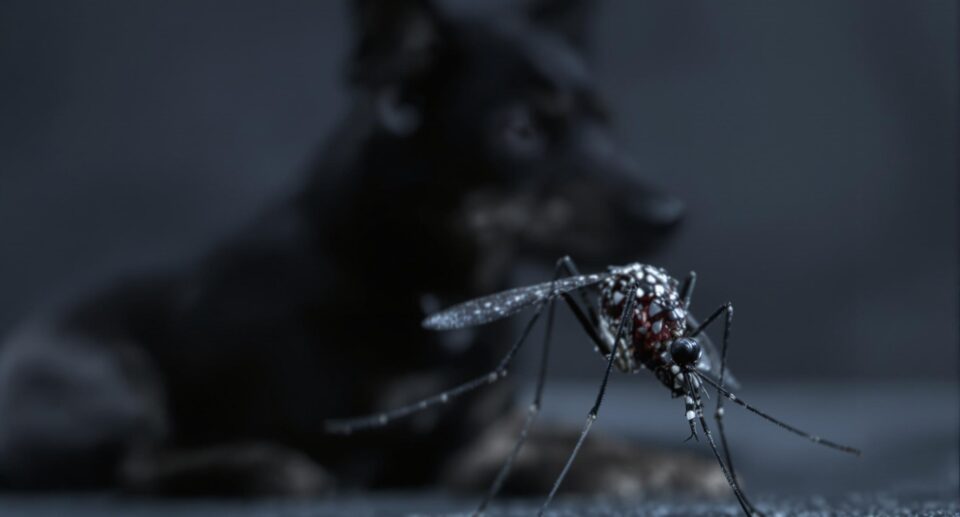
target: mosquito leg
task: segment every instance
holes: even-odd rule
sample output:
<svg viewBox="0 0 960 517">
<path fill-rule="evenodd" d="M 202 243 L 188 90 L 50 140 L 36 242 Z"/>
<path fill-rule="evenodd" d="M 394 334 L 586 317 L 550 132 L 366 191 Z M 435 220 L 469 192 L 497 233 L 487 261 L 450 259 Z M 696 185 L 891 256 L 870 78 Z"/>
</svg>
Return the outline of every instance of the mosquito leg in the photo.
<svg viewBox="0 0 960 517">
<path fill-rule="evenodd" d="M 609 346 L 601 337 L 597 328 L 591 322 L 589 317 L 584 309 L 580 307 L 576 300 L 567 293 L 561 293 L 560 297 L 564 299 L 568 306 L 576 317 L 578 321 L 596 346 L 600 347 L 605 353 L 609 352 Z"/>
<path fill-rule="evenodd" d="M 704 330 L 707 326 L 718 318 L 721 314 L 725 314 L 724 328 L 721 351 L 719 386 L 724 389 L 727 351 L 730 339 L 734 309 L 731 303 L 726 303 L 718 309 L 690 335 L 695 336 Z M 740 484 L 732 459 L 732 455 L 726 435 L 723 419 L 724 413 L 723 403 L 725 399 L 718 390 L 717 397 L 717 403 L 714 415 L 725 460 L 731 475 Z M 753 509 L 753 504 L 744 496 L 744 502 Z"/>
<path fill-rule="evenodd" d="M 685 442 L 691 439 L 699 440 L 696 430 L 695 421 L 695 417 L 698 409 L 692 396 L 688 394 L 685 397 L 685 414 L 691 433 L 684 441 Z M 689 394 L 694 390 L 690 375 L 686 375 L 686 382 Z"/>
<path fill-rule="evenodd" d="M 530 406 L 519 436 L 512 450 L 498 472 L 487 493 L 473 515 L 482 515 L 486 508 L 502 487 L 511 469 L 514 462 L 527 438 L 531 427 L 540 410 L 543 390 L 545 380 L 554 319 L 556 297 L 553 294 L 548 302 L 547 319 L 534 398 Z M 569 257 L 564 257 L 557 261 L 553 281 L 555 282 L 565 268 L 565 262 L 570 260 Z"/>
<path fill-rule="evenodd" d="M 727 440 L 723 418 L 724 416 L 724 410 L 723 406 L 725 398 L 718 389 L 717 396 L 717 403 L 714 415 L 726 460 L 732 476 L 739 482 L 732 459 L 732 454 Z M 722 390 L 725 386 L 725 380 L 726 360 L 734 312 L 732 304 L 728 303 L 724 306 L 725 310 L 725 321 L 722 341 L 719 385 Z M 750 507 L 755 508 L 749 500 L 745 498 L 745 500 Z"/>
<path fill-rule="evenodd" d="M 575 446 L 542 506 L 537 515 L 542 516 L 549 505 L 570 468 L 598 414 L 617 353 L 621 339 L 627 326 L 627 321 L 631 319 L 636 299 L 636 286 L 632 286 L 630 290 L 623 310 L 621 314 L 614 340 L 613 350 L 610 351 L 608 360 L 595 402 L 589 413 Z"/>
<path fill-rule="evenodd" d="M 598 328 L 600 323 L 599 316 L 595 308 L 590 304 L 582 290 L 578 290 L 578 294 L 581 304 L 586 308 L 586 312 L 589 316 L 589 320 L 593 328 Z M 580 276 L 581 274 L 573 260 L 569 256 L 565 256 L 560 259 L 560 265 L 570 276 Z"/>
<path fill-rule="evenodd" d="M 771 416 L 747 403 L 726 389 L 721 387 L 718 382 L 705 375 L 698 374 L 698 378 L 716 388 L 720 395 L 727 398 L 734 403 L 792 433 L 807 439 L 812 442 L 844 452 L 858 456 L 862 454 L 860 450 L 855 448 L 837 443 L 803 431 Z"/>
<path fill-rule="evenodd" d="M 696 283 L 697 275 L 695 271 L 690 271 L 683 284 L 680 291 L 680 297 L 683 301 L 683 305 L 685 310 L 689 309 L 690 304 L 694 288 Z"/>
<path fill-rule="evenodd" d="M 534 314 L 524 328 L 519 338 L 512 346 L 495 369 L 486 374 L 475 378 L 443 392 L 397 408 L 376 414 L 344 419 L 329 419 L 324 422 L 325 429 L 328 433 L 341 434 L 350 434 L 356 431 L 385 426 L 391 421 L 447 402 L 482 386 L 494 383 L 505 376 L 511 362 L 527 338 L 542 312 L 548 300 L 538 305 Z"/>
<path fill-rule="evenodd" d="M 551 339 L 555 305 L 551 299 L 547 317 L 547 325 L 543 344 L 534 400 L 529 406 L 526 418 L 514 447 L 498 472 L 487 493 L 473 515 L 477 516 L 482 515 L 492 499 L 497 495 L 508 476 L 514 462 L 526 440 L 533 423 L 541 408 L 541 402 Z"/>
<path fill-rule="evenodd" d="M 721 457 L 708 425 L 702 411 L 702 403 L 697 389 L 690 392 L 695 401 L 697 409 L 697 418 L 699 419 L 704 435 L 705 435 L 715 457 L 718 462 L 725 477 L 732 489 L 742 509 L 748 517 L 756 516 L 756 512 L 743 493 L 734 477 L 728 469 Z"/>
<path fill-rule="evenodd" d="M 732 458 L 732 453 L 726 436 L 724 423 L 723 419 L 724 415 L 724 410 L 723 406 L 725 398 L 718 390 L 717 395 L 717 402 L 714 416 L 725 458 L 731 474 L 738 484 L 740 483 Z M 725 310 L 725 321 L 722 342 L 719 384 L 721 389 L 724 388 L 727 351 L 731 333 L 734 310 L 732 304 L 728 303 L 724 306 Z M 744 494 L 744 500 L 753 511 L 757 513 L 753 504 Z"/>
<path fill-rule="evenodd" d="M 577 319 L 583 329 L 588 335 L 594 343 L 597 348 L 605 354 L 610 352 L 610 344 L 600 336 L 600 323 L 598 314 L 591 304 L 581 294 L 581 300 L 585 308 L 569 293 L 560 293 L 560 297 L 562 297 Z M 567 272 L 576 275 L 580 275 L 575 266 L 569 257 L 563 257 L 561 260 Z"/>
<path fill-rule="evenodd" d="M 690 333 L 689 337 L 695 337 L 701 333 L 721 315 L 728 311 L 732 313 L 732 304 L 728 302 L 717 309 L 696 328 Z"/>
</svg>

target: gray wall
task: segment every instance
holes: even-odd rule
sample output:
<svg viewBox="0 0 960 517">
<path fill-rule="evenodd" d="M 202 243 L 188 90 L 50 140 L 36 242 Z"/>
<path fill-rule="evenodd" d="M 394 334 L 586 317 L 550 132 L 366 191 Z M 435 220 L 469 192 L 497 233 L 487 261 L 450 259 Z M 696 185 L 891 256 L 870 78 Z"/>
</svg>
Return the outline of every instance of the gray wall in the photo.
<svg viewBox="0 0 960 517">
<path fill-rule="evenodd" d="M 596 70 L 622 130 L 623 142 L 666 187 L 682 195 L 691 207 L 688 222 L 670 248 L 653 260 L 679 274 L 695 268 L 701 275 L 694 307 L 701 315 L 730 299 L 737 309 L 732 365 L 741 377 L 950 377 L 956 372 L 958 343 L 957 198 L 957 6 L 949 1 L 659 2 L 607 0 L 597 20 Z M 292 188 L 322 138 L 342 114 L 347 95 L 340 78 L 349 31 L 343 2 L 282 1 L 38 2 L 22 0 L 0 3 L 0 332 L 46 302 L 119 273 L 175 263 L 196 255 L 210 242 L 254 214 L 264 202 Z M 553 369 L 568 375 L 597 375 L 579 368 L 591 352 L 568 324 Z"/>
</svg>

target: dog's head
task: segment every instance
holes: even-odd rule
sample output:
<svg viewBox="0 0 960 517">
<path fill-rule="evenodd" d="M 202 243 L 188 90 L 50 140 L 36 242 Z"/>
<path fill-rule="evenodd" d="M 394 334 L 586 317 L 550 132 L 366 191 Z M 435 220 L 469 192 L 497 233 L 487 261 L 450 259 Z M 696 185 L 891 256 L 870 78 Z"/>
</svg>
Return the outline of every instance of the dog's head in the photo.
<svg viewBox="0 0 960 517">
<path fill-rule="evenodd" d="M 612 136 L 609 117 L 585 62 L 584 42 L 589 0 L 545 0 L 457 13 L 446 3 L 424 0 L 358 0 L 355 4 L 360 36 L 349 74 L 356 85 L 374 96 L 382 133 L 430 157 L 429 177 L 417 185 L 430 191 L 431 198 L 423 203 L 446 203 L 452 224 L 479 240 L 482 245 L 554 258 L 566 253 L 591 262 L 629 261 L 662 243 L 683 214 L 682 203 L 647 182 L 635 161 L 619 148 Z"/>
</svg>

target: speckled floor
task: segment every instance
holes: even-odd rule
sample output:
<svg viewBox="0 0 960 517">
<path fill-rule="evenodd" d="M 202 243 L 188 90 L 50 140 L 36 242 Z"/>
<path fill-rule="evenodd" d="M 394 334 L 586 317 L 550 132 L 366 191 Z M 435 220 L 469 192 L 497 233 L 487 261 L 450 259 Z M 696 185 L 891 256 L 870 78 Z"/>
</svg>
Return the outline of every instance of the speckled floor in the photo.
<svg viewBox="0 0 960 517">
<path fill-rule="evenodd" d="M 120 500 L 107 496 L 86 495 L 82 496 L 61 495 L 43 498 L 6 497 L 0 500 L 0 515 L 85 517 L 89 516 L 118 515 L 135 517 L 220 515 L 242 517 L 292 517 L 335 516 L 366 517 L 404 515 L 411 516 L 467 516 L 475 501 L 422 493 L 418 494 L 385 494 L 339 497 L 323 501 L 283 502 L 264 501 L 248 503 L 214 501 L 166 502 L 139 500 Z M 758 507 L 769 516 L 960 516 L 960 502 L 946 494 L 906 495 L 880 494 L 859 494 L 836 498 L 811 498 L 758 499 Z M 558 500 L 547 514 L 554 517 L 569 516 L 742 516 L 735 503 L 656 501 L 630 503 L 579 499 Z M 487 513 L 491 516 L 528 516 L 536 513 L 540 501 L 518 500 L 503 502 Z"/>
<path fill-rule="evenodd" d="M 728 410 L 728 430 L 737 465 L 757 506 L 769 515 L 796 516 L 960 516 L 960 475 L 958 469 L 960 420 L 957 385 L 916 382 L 896 384 L 752 384 L 740 396 L 797 425 L 864 449 L 859 459 L 814 446 L 741 411 Z M 468 515 L 478 500 L 474 497 L 455 497 L 434 491 L 411 493 L 357 493 L 310 501 L 165 501 L 125 499 L 105 494 L 0 495 L 0 516 L 94 516 L 226 515 L 242 517 L 281 516 L 315 516 Z M 681 443 L 687 432 L 681 404 L 662 396 L 656 385 L 622 377 L 613 383 L 595 429 L 597 433 L 628 435 L 665 443 Z M 721 502 L 651 499 L 640 501 L 616 501 L 582 498 L 557 500 L 548 513 L 557 516 L 686 516 L 741 515 L 733 498 Z M 579 425 L 592 400 L 594 385 L 566 384 L 549 389 L 541 425 Z M 535 515 L 541 499 L 499 500 L 488 515 Z M 683 446 L 704 448 L 704 444 L 688 443 Z"/>
</svg>

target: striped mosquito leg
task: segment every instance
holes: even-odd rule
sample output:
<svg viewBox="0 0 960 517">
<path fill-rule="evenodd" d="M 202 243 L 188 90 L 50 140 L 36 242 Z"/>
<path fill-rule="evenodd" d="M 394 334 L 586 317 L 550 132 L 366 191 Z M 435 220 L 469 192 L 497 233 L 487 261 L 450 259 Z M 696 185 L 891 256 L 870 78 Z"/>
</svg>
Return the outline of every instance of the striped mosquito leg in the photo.
<svg viewBox="0 0 960 517">
<path fill-rule="evenodd" d="M 601 405 L 616 356 L 628 321 L 633 313 L 636 300 L 636 285 L 630 289 L 620 318 L 614 340 L 614 346 L 610 353 L 606 367 L 595 402 L 589 413 L 577 442 L 562 470 L 555 481 L 546 499 L 539 510 L 538 516 L 542 516 L 555 495 L 572 464 L 592 426 L 597 417 Z"/>
<path fill-rule="evenodd" d="M 691 439 L 699 440 L 696 430 L 695 420 L 698 408 L 697 408 L 693 397 L 689 394 L 685 396 L 685 414 L 691 433 L 684 441 L 688 441 Z M 690 376 L 688 374 L 686 377 L 688 389 L 688 393 L 692 393 L 693 389 Z"/>
<path fill-rule="evenodd" d="M 494 370 L 436 395 L 390 410 L 376 414 L 358 417 L 341 419 L 329 419 L 324 422 L 326 432 L 336 434 L 350 434 L 357 431 L 385 426 L 392 421 L 397 419 L 402 418 L 437 405 L 446 403 L 469 392 L 486 385 L 491 384 L 506 376 L 510 364 L 530 333 L 536 322 L 539 318 L 548 300 L 538 305 L 534 314 L 524 328 L 520 337 L 513 345 Z"/>
</svg>

